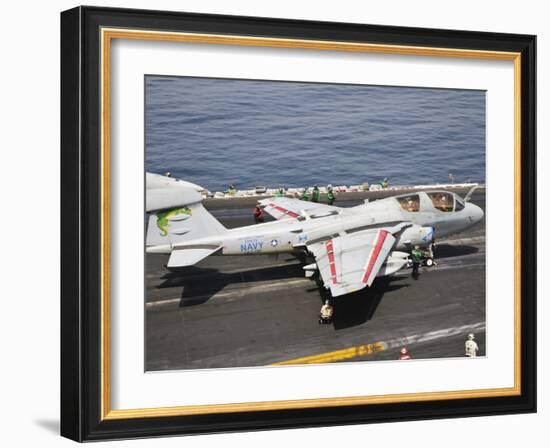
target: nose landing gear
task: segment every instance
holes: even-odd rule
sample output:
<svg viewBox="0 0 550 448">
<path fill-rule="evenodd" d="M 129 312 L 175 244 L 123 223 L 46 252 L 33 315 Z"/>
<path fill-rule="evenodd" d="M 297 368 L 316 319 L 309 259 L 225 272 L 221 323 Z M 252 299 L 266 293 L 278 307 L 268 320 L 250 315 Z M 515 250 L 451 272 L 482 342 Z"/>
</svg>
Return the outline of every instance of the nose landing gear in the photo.
<svg viewBox="0 0 550 448">
<path fill-rule="evenodd" d="M 420 250 L 418 244 L 411 252 L 410 259 L 407 264 L 409 268 L 412 264 L 412 276 L 416 281 L 419 277 L 419 267 L 425 267 L 430 268 L 438 264 L 435 262 L 433 253 L 434 243 L 431 243 L 425 251 Z"/>
<path fill-rule="evenodd" d="M 435 242 L 432 242 L 428 247 L 428 248 L 425 255 L 424 261 L 424 265 L 429 268 L 434 266 L 438 264 L 434 261 L 434 254 Z"/>
</svg>

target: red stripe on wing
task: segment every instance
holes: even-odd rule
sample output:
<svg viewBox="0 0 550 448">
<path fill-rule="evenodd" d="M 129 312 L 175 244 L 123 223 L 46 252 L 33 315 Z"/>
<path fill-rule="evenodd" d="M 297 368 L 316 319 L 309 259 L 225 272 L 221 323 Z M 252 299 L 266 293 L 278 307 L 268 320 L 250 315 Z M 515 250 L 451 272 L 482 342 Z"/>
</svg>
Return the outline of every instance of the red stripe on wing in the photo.
<svg viewBox="0 0 550 448">
<path fill-rule="evenodd" d="M 389 232 L 385 230 L 379 230 L 377 238 L 369 261 L 364 274 L 362 282 L 366 284 L 370 276 L 375 263 L 379 255 L 385 240 Z"/>
<path fill-rule="evenodd" d="M 334 253 L 333 246 L 333 242 L 332 240 L 328 240 L 325 244 L 328 257 L 329 261 L 330 270 L 333 284 L 337 284 L 336 277 L 336 269 Z"/>
<path fill-rule="evenodd" d="M 268 205 L 283 213 L 293 218 L 298 218 L 300 215 L 292 211 L 286 209 L 278 205 L 271 203 Z"/>
</svg>

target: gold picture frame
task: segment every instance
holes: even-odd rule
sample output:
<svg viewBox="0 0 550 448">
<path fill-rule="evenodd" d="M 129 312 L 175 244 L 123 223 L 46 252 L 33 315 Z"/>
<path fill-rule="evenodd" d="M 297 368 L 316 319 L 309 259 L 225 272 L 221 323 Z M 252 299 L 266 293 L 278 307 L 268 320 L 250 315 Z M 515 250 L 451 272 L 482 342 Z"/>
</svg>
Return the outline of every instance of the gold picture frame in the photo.
<svg viewBox="0 0 550 448">
<path fill-rule="evenodd" d="M 317 24 L 310 37 L 276 37 L 277 33 L 287 36 L 290 29 L 303 36 L 304 23 L 256 19 L 255 26 L 265 26 L 267 35 L 253 35 L 242 25 L 242 34 L 224 33 L 224 25 L 232 19 L 175 13 L 141 12 L 138 19 L 129 11 L 80 7 L 62 14 L 62 77 L 68 83 L 64 88 L 62 156 L 66 158 L 62 172 L 66 179 L 63 189 L 84 180 L 74 174 L 74 168 L 83 163 L 82 152 L 97 153 L 96 162 L 80 168 L 81 172 L 97 173 L 98 179 L 93 182 L 93 201 L 88 197 L 71 198 L 75 203 L 63 211 L 74 225 L 74 215 L 82 212 L 84 206 L 98 207 L 95 219 L 98 240 L 97 265 L 93 271 L 100 276 L 91 303 L 82 305 L 83 295 L 77 300 L 69 292 L 75 289 L 74 280 L 64 273 L 63 281 L 67 283 L 62 302 L 64 309 L 63 324 L 70 334 L 83 334 L 83 320 L 75 326 L 69 319 L 76 311 L 80 318 L 95 319 L 97 330 L 88 335 L 89 341 L 99 334 L 99 341 L 92 344 L 95 350 L 62 339 L 64 382 L 62 399 L 76 403 L 81 418 L 69 417 L 67 405 L 62 410 L 62 434 L 77 440 L 129 437 L 139 434 L 153 435 L 224 430 L 226 426 L 210 429 L 204 421 L 192 418 L 213 416 L 229 422 L 232 429 L 243 429 L 328 424 L 344 411 L 353 422 L 353 414 L 360 415 L 360 421 L 377 421 L 376 407 L 410 403 L 429 415 L 453 415 L 453 402 L 481 403 L 479 409 L 455 407 L 456 415 L 475 415 L 484 413 L 487 406 L 502 406 L 503 412 L 534 411 L 534 350 L 526 345 L 533 339 L 534 309 L 524 302 L 535 299 L 525 282 L 535 274 L 534 240 L 526 243 L 526 231 L 534 239 L 534 201 L 533 178 L 525 178 L 534 168 L 533 114 L 534 76 L 532 67 L 534 56 L 534 38 L 530 36 L 502 35 L 495 45 L 490 34 L 426 30 L 414 31 L 423 35 L 424 42 L 413 44 L 412 31 L 396 39 L 388 27 L 371 29 L 365 25 L 355 25 L 364 32 L 364 41 L 345 41 L 347 29 L 344 24 Z M 514 233 L 515 286 L 514 291 L 514 387 L 440 392 L 273 401 L 131 409 L 111 409 L 110 293 L 111 199 L 111 44 L 117 39 L 320 50 L 512 61 L 514 66 L 514 158 L 515 162 Z M 91 128 L 79 102 L 86 83 L 82 67 L 97 69 L 97 90 L 86 90 L 87 102 L 95 99 L 100 118 L 99 127 Z M 306 412 L 293 424 L 276 418 L 269 424 L 259 417 L 256 425 L 241 416 L 274 411 L 301 411 Z M 87 378 L 74 374 L 75 364 L 84 369 L 82 354 L 99 354 L 94 364 L 98 371 Z M 95 150 L 78 135 L 79 150 L 76 157 L 69 143 L 75 141 L 75 128 L 80 126 L 94 134 L 98 145 Z M 62 247 L 64 258 L 74 260 L 75 250 L 81 257 L 85 248 L 73 240 Z M 409 417 L 396 409 L 391 418 L 397 420 Z M 320 39 L 324 29 L 326 35 L 342 34 L 339 39 Z M 324 418 L 306 413 L 324 408 Z M 212 32 L 198 32 L 193 23 L 198 23 Z M 80 110 L 77 121 L 66 118 L 75 110 Z M 182 30 L 173 30 L 173 24 L 179 20 Z M 96 404 L 90 404 L 93 393 L 97 393 Z M 173 425 L 167 430 L 166 419 L 172 419 Z M 88 307 L 95 304 L 98 308 L 92 313 Z M 240 25 L 240 18 L 234 18 L 234 26 Z M 81 82 L 73 83 L 76 75 Z M 437 408 L 447 409 L 437 414 Z M 90 54 L 95 47 L 97 54 Z"/>
</svg>

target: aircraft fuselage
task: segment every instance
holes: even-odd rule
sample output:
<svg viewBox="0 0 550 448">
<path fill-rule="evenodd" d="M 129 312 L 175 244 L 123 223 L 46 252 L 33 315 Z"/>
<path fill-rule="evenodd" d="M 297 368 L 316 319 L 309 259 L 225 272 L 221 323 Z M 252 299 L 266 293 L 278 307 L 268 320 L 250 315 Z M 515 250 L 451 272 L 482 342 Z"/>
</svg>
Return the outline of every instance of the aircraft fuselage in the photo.
<svg viewBox="0 0 550 448">
<path fill-rule="evenodd" d="M 173 247 L 168 245 L 147 249 L 151 252 L 168 252 L 177 247 L 197 247 L 201 245 L 222 246 L 216 254 L 229 255 L 244 255 L 286 253 L 300 250 L 308 243 L 325 240 L 329 238 L 372 228 L 393 226 L 399 223 L 408 222 L 413 224 L 397 235 L 394 250 L 409 250 L 416 245 L 425 247 L 432 243 L 435 237 L 439 238 L 463 231 L 475 224 L 483 217 L 483 211 L 474 204 L 455 201 L 451 209 L 439 210 L 434 205 L 433 197 L 424 192 L 391 197 L 343 209 L 339 212 L 317 216 L 302 216 L 298 219 L 290 218 L 232 229 L 221 235 L 214 235 L 179 244 Z"/>
</svg>

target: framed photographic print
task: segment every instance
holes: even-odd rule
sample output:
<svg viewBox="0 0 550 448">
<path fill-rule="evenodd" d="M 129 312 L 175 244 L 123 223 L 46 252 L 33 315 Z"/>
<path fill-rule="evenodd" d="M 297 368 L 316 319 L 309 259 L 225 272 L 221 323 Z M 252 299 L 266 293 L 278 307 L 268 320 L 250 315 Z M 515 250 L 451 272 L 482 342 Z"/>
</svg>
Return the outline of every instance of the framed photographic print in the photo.
<svg viewBox="0 0 550 448">
<path fill-rule="evenodd" d="M 531 412 L 536 410 L 536 315 L 535 36 L 87 7 L 80 7 L 61 13 L 62 322 L 61 435 L 79 441 Z"/>
</svg>

